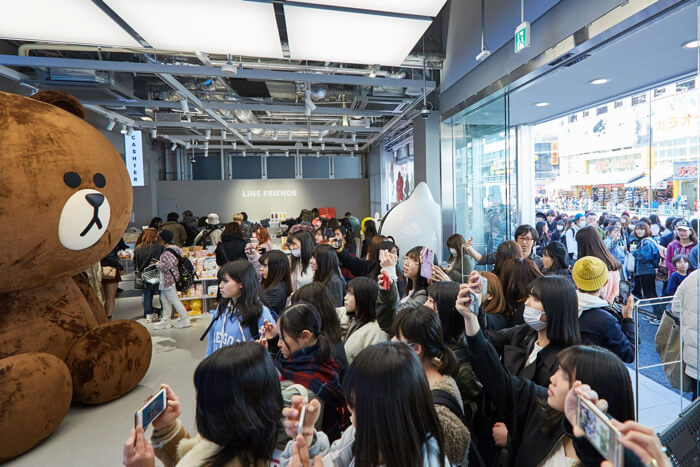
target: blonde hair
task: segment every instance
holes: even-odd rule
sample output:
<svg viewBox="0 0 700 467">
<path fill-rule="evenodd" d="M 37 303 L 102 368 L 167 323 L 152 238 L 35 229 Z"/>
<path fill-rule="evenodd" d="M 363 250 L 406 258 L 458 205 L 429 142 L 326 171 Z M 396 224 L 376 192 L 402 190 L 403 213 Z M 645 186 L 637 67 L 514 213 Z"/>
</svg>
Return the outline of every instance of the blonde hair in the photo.
<svg viewBox="0 0 700 467">
<path fill-rule="evenodd" d="M 244 216 L 240 213 L 236 213 L 233 217 L 232 221 L 233 220 L 235 222 L 241 222 L 244 220 Z"/>
</svg>

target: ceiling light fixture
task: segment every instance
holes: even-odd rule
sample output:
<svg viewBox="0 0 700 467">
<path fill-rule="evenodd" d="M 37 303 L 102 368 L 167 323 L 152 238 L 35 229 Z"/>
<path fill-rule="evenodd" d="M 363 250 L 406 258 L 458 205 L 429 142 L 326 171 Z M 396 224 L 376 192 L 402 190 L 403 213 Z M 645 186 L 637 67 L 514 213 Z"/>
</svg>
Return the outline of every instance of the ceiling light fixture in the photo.
<svg viewBox="0 0 700 467">
<path fill-rule="evenodd" d="M 325 144 L 323 141 L 321 144 L 321 150 L 325 150 Z"/>
<path fill-rule="evenodd" d="M 351 152 L 350 155 L 351 158 L 354 158 L 355 154 L 354 152 Z"/>
<path fill-rule="evenodd" d="M 278 140 L 279 134 L 277 130 L 275 130 L 273 134 L 273 140 Z"/>
<path fill-rule="evenodd" d="M 357 135 L 356 134 L 354 131 L 352 134 L 352 141 L 355 142 L 356 140 Z"/>
<path fill-rule="evenodd" d="M 380 65 L 374 65 L 370 68 L 369 77 L 372 78 L 373 78 L 377 76 L 377 71 L 380 69 Z"/>
<path fill-rule="evenodd" d="M 227 136 L 227 132 L 225 130 L 221 130 L 221 138 L 222 140 L 226 140 Z"/>
<path fill-rule="evenodd" d="M 311 149 L 312 149 L 312 145 L 313 146 L 311 141 L 309 141 L 308 144 L 308 148 Z"/>
<path fill-rule="evenodd" d="M 265 151 L 265 156 L 268 157 L 269 157 L 270 154 L 268 150 Z"/>
<path fill-rule="evenodd" d="M 600 78 L 590 81 L 590 84 L 595 85 L 601 85 L 609 82 L 609 79 L 605 78 Z"/>
<path fill-rule="evenodd" d="M 311 98 L 311 92 L 308 83 L 307 84 L 306 94 L 305 101 L 305 114 L 307 117 L 310 116 L 313 111 L 317 108 L 315 104 L 313 102 Z"/>
<path fill-rule="evenodd" d="M 252 140 L 253 136 L 253 134 L 251 130 L 249 130 L 247 136 L 248 134 L 248 139 L 251 140 Z"/>
<path fill-rule="evenodd" d="M 700 40 L 693 40 L 683 44 L 683 47 L 687 49 L 691 49 L 700 47 Z"/>
<path fill-rule="evenodd" d="M 290 130 L 288 134 L 288 140 L 290 140 L 291 142 L 292 138 L 292 131 Z"/>
<path fill-rule="evenodd" d="M 205 142 L 204 143 L 204 147 L 205 151 L 208 151 L 209 147 L 209 142 L 207 141 Z"/>
<path fill-rule="evenodd" d="M 235 151 L 237 148 L 237 142 L 235 141 L 233 141 L 232 146 Z"/>
<path fill-rule="evenodd" d="M 320 151 L 316 151 L 316 157 L 319 158 L 320 156 Z"/>
<path fill-rule="evenodd" d="M 483 61 L 490 56 L 491 52 L 487 47 L 485 43 L 485 1 L 481 0 L 481 49 L 479 54 L 475 58 L 477 62 Z"/>
<path fill-rule="evenodd" d="M 177 143 L 173 142 L 170 148 L 171 151 L 175 151 L 177 148 Z"/>
<path fill-rule="evenodd" d="M 157 136 L 157 130 L 156 128 L 152 128 L 150 132 L 151 139 L 155 139 Z"/>
<path fill-rule="evenodd" d="M 131 137 L 132 136 L 134 132 L 134 128 L 130 126 L 128 127 L 127 136 Z"/>
<path fill-rule="evenodd" d="M 209 128 L 208 127 L 205 131 L 205 137 L 207 140 L 211 138 L 211 129 Z"/>
<path fill-rule="evenodd" d="M 107 123 L 106 130 L 108 131 L 112 131 L 116 124 L 115 120 L 111 119 L 110 118 L 108 125 Z"/>
<path fill-rule="evenodd" d="M 534 105 L 537 107 L 545 107 L 551 105 L 547 102 L 539 102 Z"/>
<path fill-rule="evenodd" d="M 221 71 L 225 73 L 233 75 L 237 75 L 239 69 L 239 65 L 237 64 L 234 65 L 231 61 L 228 61 L 227 63 L 221 66 Z"/>
<path fill-rule="evenodd" d="M 344 143 L 341 144 L 343 150 L 347 151 L 347 145 Z"/>
<path fill-rule="evenodd" d="M 289 157 L 290 152 L 291 151 L 287 150 L 285 152 L 285 157 Z"/>
<path fill-rule="evenodd" d="M 128 130 L 126 124 L 121 124 L 120 133 L 123 134 L 127 134 Z"/>
<path fill-rule="evenodd" d="M 371 121 L 369 117 L 365 117 L 365 128 L 367 129 L 371 128 Z"/>
<path fill-rule="evenodd" d="M 145 121 L 153 121 L 153 118 L 149 116 L 145 115 L 146 116 L 142 116 L 141 115 L 140 120 Z"/>
<path fill-rule="evenodd" d="M 242 157 L 246 157 L 247 154 L 245 149 L 244 151 L 243 149 L 242 153 Z"/>
</svg>

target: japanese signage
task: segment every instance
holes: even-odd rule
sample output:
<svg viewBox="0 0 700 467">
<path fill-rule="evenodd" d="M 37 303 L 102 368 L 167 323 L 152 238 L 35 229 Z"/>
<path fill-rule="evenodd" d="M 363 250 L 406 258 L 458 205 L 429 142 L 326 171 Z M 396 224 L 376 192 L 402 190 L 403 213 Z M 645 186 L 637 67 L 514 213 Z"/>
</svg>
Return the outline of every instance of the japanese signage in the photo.
<svg viewBox="0 0 700 467">
<path fill-rule="evenodd" d="M 682 161 L 680 162 L 674 162 L 673 169 L 674 170 L 673 175 L 674 180 L 698 180 L 698 161 Z"/>
<path fill-rule="evenodd" d="M 133 130 L 131 135 L 124 135 L 125 149 L 125 160 L 132 186 L 144 186 L 143 150 L 142 143 L 142 132 L 137 130 Z"/>
</svg>

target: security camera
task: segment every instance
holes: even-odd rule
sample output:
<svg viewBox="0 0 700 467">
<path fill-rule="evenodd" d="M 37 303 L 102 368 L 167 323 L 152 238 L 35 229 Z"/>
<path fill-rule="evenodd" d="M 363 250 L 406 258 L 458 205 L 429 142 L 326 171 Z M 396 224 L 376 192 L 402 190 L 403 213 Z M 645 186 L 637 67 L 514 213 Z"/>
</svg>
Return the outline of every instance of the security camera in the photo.
<svg viewBox="0 0 700 467">
<path fill-rule="evenodd" d="M 423 119 L 429 119 L 431 114 L 431 110 L 429 108 L 425 107 L 424 107 L 420 109 L 420 114 Z"/>
</svg>

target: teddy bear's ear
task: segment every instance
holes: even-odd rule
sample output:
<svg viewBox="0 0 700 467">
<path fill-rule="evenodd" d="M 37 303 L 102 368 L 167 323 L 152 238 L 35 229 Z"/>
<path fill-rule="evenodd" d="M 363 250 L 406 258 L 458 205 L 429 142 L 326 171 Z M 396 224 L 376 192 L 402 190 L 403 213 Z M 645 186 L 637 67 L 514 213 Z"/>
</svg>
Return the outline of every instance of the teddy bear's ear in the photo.
<svg viewBox="0 0 700 467">
<path fill-rule="evenodd" d="M 32 98 L 58 107 L 71 113 L 82 119 L 86 119 L 86 113 L 85 109 L 78 99 L 71 95 L 62 91 L 50 90 L 42 90 L 32 96 Z"/>
</svg>

